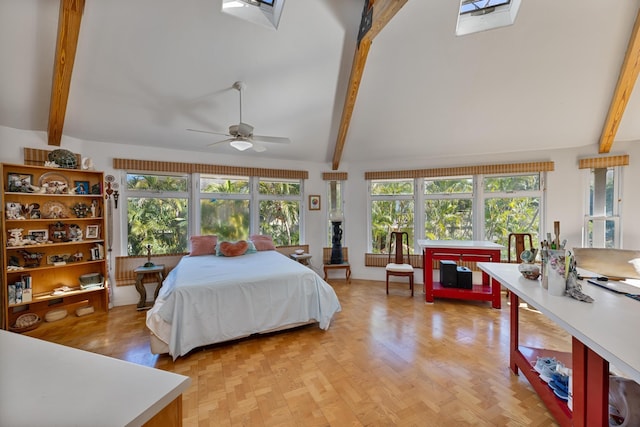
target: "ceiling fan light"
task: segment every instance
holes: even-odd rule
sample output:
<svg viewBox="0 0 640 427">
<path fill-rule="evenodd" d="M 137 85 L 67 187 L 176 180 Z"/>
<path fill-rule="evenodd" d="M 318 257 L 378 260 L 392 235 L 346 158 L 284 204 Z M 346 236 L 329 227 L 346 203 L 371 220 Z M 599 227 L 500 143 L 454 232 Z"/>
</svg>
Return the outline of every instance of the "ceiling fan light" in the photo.
<svg viewBox="0 0 640 427">
<path fill-rule="evenodd" d="M 254 145 L 250 142 L 245 140 L 235 140 L 230 142 L 230 145 L 236 149 L 240 151 L 244 151 L 252 147 Z"/>
</svg>

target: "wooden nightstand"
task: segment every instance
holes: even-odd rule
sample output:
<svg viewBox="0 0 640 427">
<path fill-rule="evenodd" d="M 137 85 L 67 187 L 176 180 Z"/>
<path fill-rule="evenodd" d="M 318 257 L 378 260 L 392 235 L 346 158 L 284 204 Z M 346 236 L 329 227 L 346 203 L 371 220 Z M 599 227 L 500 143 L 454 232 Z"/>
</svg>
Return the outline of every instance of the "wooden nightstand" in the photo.
<svg viewBox="0 0 640 427">
<path fill-rule="evenodd" d="M 157 297 L 164 278 L 164 273 L 165 265 L 155 265 L 148 267 L 143 266 L 137 267 L 134 271 L 136 274 L 136 281 L 135 285 L 136 289 L 140 295 L 140 299 L 137 305 L 137 310 L 143 310 L 148 309 L 152 306 L 146 304 L 146 290 L 143 283 L 143 278 L 147 275 L 156 275 L 158 282 L 154 294 L 154 302 Z"/>
<path fill-rule="evenodd" d="M 310 260 L 312 257 L 310 254 L 306 253 L 299 254 L 293 253 L 294 254 L 290 254 L 290 258 L 291 258 L 300 263 L 304 265 L 309 266 L 310 264 Z"/>
</svg>

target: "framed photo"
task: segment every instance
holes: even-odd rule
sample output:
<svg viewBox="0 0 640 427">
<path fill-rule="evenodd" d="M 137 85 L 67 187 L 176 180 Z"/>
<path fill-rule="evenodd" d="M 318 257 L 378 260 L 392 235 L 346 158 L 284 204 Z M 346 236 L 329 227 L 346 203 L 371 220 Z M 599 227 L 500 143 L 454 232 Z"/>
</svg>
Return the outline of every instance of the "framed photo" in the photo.
<svg viewBox="0 0 640 427">
<path fill-rule="evenodd" d="M 44 229 L 39 229 L 37 230 L 29 230 L 28 233 L 29 238 L 34 241 L 38 243 L 45 243 L 49 240 L 48 235 L 49 237 L 49 233 L 48 230 Z"/>
<path fill-rule="evenodd" d="M 57 222 L 49 225 L 49 238 L 52 242 L 56 243 L 69 241 L 69 225 L 61 222 Z"/>
<path fill-rule="evenodd" d="M 321 206 L 321 200 L 320 195 L 310 195 L 309 198 L 309 210 L 320 210 Z"/>
<path fill-rule="evenodd" d="M 33 183 L 33 175 L 29 174 L 12 173 L 8 173 L 8 189 L 7 187 L 8 192 L 31 192 L 31 186 Z"/>
<path fill-rule="evenodd" d="M 9 219 L 25 219 L 22 215 L 22 206 L 20 203 L 14 202 L 7 202 L 6 205 L 6 218 Z"/>
<path fill-rule="evenodd" d="M 100 230 L 100 226 L 98 225 L 87 225 L 85 233 L 85 237 L 88 239 L 97 239 L 99 238 Z"/>
<path fill-rule="evenodd" d="M 75 194 L 79 194 L 83 195 L 90 194 L 90 189 L 89 182 L 87 181 L 74 181 L 74 186 Z"/>
</svg>

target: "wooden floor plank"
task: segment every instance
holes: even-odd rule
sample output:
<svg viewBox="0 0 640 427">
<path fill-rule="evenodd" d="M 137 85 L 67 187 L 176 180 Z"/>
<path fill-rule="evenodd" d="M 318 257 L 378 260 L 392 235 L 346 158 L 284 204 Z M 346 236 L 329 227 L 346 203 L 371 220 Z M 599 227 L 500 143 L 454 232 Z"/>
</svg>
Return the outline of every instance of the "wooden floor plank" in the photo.
<svg viewBox="0 0 640 427">
<path fill-rule="evenodd" d="M 169 356 L 150 354 L 148 332 L 145 327 L 145 312 L 137 312 L 134 305 L 114 308 L 107 313 L 95 313 L 79 319 L 70 317 L 54 323 L 45 323 L 28 335 L 152 367 L 191 376 L 192 384 L 183 396 L 184 426 L 196 427 L 250 425 L 281 426 L 388 426 L 446 426 L 551 426 L 556 425 L 525 378 L 514 376 L 508 368 L 509 331 L 509 312 L 506 300 L 502 310 L 492 309 L 489 302 L 474 302 L 439 299 L 433 304 L 426 304 L 420 290 L 412 299 L 404 288 L 392 287 L 387 297 L 383 282 L 353 280 L 349 285 L 343 280 L 331 281 L 344 308 L 335 317 L 329 330 L 324 332 L 314 325 L 283 332 L 210 346 L 195 350 L 174 362 Z M 531 345 L 569 351 L 571 338 L 537 311 L 521 307 L 521 341 Z"/>
</svg>

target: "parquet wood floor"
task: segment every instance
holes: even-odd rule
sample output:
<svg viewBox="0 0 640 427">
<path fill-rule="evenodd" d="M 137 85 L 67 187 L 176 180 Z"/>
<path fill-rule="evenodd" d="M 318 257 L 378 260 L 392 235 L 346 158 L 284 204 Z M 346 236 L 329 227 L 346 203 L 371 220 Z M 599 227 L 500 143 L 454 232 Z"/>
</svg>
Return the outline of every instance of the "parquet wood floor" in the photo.
<svg viewBox="0 0 640 427">
<path fill-rule="evenodd" d="M 439 299 L 433 304 L 426 304 L 419 286 L 413 299 L 403 284 L 392 284 L 387 297 L 384 282 L 353 280 L 350 285 L 343 280 L 331 281 L 341 301 L 343 311 L 336 315 L 329 330 L 323 331 L 313 325 L 293 330 L 198 349 L 174 362 L 168 355 L 151 355 L 144 313 L 136 311 L 135 306 L 116 307 L 108 313 L 95 313 L 80 319 L 69 318 L 41 326 L 28 335 L 148 366 L 190 376 L 193 383 L 183 397 L 184 425 L 189 427 L 232 426 L 549 426 L 556 425 L 526 379 L 512 374 L 508 367 L 509 307 L 505 299 L 502 310 L 491 309 L 490 303 Z M 521 337 L 524 344 L 562 350 L 570 350 L 570 337 L 542 315 L 532 310 L 521 308 Z"/>
</svg>

